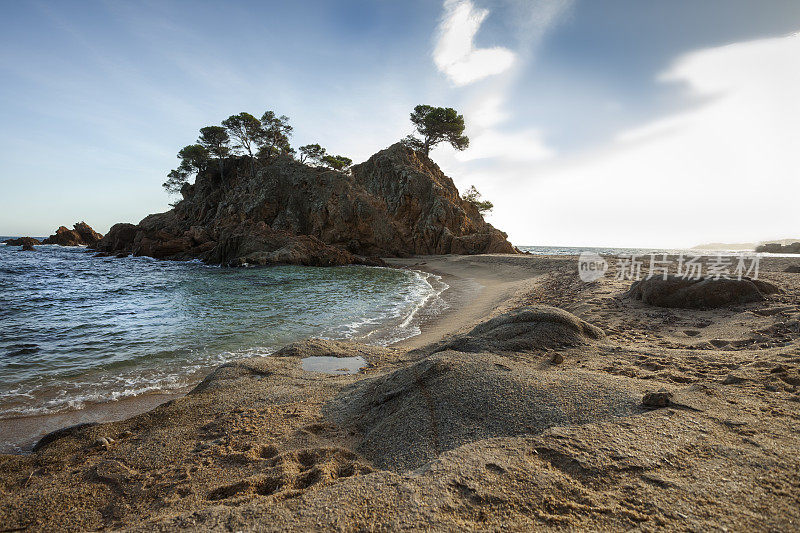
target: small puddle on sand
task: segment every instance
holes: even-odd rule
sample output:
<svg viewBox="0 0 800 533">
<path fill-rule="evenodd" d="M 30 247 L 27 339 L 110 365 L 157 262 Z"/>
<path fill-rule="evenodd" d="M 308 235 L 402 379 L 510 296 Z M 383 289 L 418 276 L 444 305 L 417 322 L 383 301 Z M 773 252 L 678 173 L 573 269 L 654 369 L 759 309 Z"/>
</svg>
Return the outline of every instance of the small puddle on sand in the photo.
<svg viewBox="0 0 800 533">
<path fill-rule="evenodd" d="M 333 374 L 354 374 L 367 365 L 366 361 L 362 356 L 348 357 L 316 356 L 312 356 L 301 359 L 303 371 L 321 372 Z"/>
</svg>

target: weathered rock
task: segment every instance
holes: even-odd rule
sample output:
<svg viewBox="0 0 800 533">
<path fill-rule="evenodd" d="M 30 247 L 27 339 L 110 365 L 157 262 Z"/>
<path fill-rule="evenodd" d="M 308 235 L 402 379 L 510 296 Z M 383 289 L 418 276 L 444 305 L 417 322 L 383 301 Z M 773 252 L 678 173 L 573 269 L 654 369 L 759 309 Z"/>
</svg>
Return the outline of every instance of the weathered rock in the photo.
<svg viewBox="0 0 800 533">
<path fill-rule="evenodd" d="M 72 231 L 64 226 L 60 226 L 53 235 L 42 241 L 42 244 L 52 244 L 64 246 L 76 246 L 93 245 L 101 240 L 102 235 L 94 231 L 89 225 L 84 222 L 79 222 L 74 225 Z"/>
<path fill-rule="evenodd" d="M 642 399 L 642 406 L 649 408 L 662 408 L 670 405 L 672 394 L 664 389 L 657 392 L 646 392 Z"/>
<path fill-rule="evenodd" d="M 3 241 L 6 245 L 11 246 L 17 246 L 30 247 L 27 249 L 32 249 L 33 246 L 42 244 L 40 240 L 30 237 L 21 237 L 19 238 L 13 238 Z"/>
<path fill-rule="evenodd" d="M 452 181 L 426 156 L 397 144 L 353 167 L 351 174 L 311 167 L 285 157 L 261 165 L 255 176 L 251 175 L 249 162 L 243 158 L 228 158 L 222 175 L 216 165 L 198 175 L 194 184 L 185 186 L 182 191 L 183 199 L 171 211 L 148 216 L 137 225 L 117 224 L 94 247 L 99 251 L 113 254 L 124 253 L 179 260 L 198 258 L 210 263 L 230 265 L 301 264 L 305 265 L 382 264 L 376 257 L 427 254 L 517 253 L 504 234 L 485 222 L 475 206 L 462 199 Z"/>
<path fill-rule="evenodd" d="M 22 247 L 21 251 L 35 251 L 35 249 L 33 245 L 27 242 L 23 244 Z"/>
<path fill-rule="evenodd" d="M 549 348 L 584 344 L 597 341 L 605 337 L 601 329 L 582 320 L 565 310 L 548 306 L 529 306 L 510 311 L 480 324 L 468 333 L 442 342 L 434 347 L 433 353 L 448 350 L 464 352 L 489 352 L 494 353 L 517 352 L 529 352 Z"/>
<path fill-rule="evenodd" d="M 655 306 L 671 308 L 692 308 L 697 309 L 714 308 L 760 301 L 765 300 L 765 294 L 772 294 L 780 291 L 779 287 L 767 282 L 745 278 L 740 280 L 734 279 L 716 279 L 708 278 L 698 280 L 672 276 L 665 279 L 658 277 L 637 281 L 632 284 L 630 289 L 624 296 Z"/>
</svg>

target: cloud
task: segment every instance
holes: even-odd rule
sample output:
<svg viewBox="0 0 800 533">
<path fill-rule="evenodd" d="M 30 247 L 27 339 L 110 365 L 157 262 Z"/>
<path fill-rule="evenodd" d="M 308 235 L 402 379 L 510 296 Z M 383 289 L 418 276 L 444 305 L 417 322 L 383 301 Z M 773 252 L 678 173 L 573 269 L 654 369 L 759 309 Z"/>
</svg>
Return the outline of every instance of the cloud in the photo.
<svg viewBox="0 0 800 533">
<path fill-rule="evenodd" d="M 689 110 L 624 132 L 594 152 L 559 157 L 536 165 L 507 166 L 491 174 L 491 182 L 504 184 L 483 192 L 497 206 L 494 220 L 519 244 L 538 244 L 684 247 L 710 241 L 746 242 L 800 235 L 795 202 L 800 193 L 800 102 L 795 95 L 800 94 L 800 34 L 757 40 L 696 51 L 680 57 L 656 79 L 664 83 L 683 85 L 689 100 L 702 103 Z"/>
<path fill-rule="evenodd" d="M 505 125 L 511 115 L 506 110 L 508 88 L 513 84 L 517 69 L 511 69 L 512 64 L 518 66 L 532 59 L 544 37 L 572 4 L 572 0 L 540 0 L 534 3 L 527 0 L 501 0 L 511 18 L 505 21 L 511 35 L 517 42 L 518 51 L 512 52 L 504 48 L 475 49 L 473 41 L 476 34 L 490 11 L 476 8 L 470 0 L 445 0 L 443 18 L 439 30 L 439 37 L 433 56 L 437 67 L 457 85 L 465 85 L 487 76 L 503 74 L 491 82 L 472 89 L 472 97 L 463 108 L 471 147 L 467 151 L 447 154 L 451 161 L 465 162 L 487 159 L 499 161 L 538 161 L 554 156 L 554 150 L 545 143 L 543 133 L 535 128 L 509 130 Z"/>
<path fill-rule="evenodd" d="M 476 9 L 470 0 L 445 0 L 444 5 L 444 15 L 439 27 L 439 35 L 433 54 L 434 62 L 439 70 L 448 76 L 453 83 L 458 86 L 467 85 L 481 79 L 502 73 L 510 68 L 515 63 L 515 53 L 505 48 L 499 47 L 475 49 L 474 39 L 482 23 L 490 12 L 484 9 Z"/>
</svg>

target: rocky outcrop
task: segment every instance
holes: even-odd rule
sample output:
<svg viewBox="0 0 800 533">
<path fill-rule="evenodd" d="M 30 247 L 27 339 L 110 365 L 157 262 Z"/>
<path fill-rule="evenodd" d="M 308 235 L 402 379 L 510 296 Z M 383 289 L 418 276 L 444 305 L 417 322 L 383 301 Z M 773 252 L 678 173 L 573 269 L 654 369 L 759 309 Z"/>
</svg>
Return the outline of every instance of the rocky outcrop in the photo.
<svg viewBox="0 0 800 533">
<path fill-rule="evenodd" d="M 183 186 L 183 199 L 171 211 L 148 216 L 137 225 L 116 224 L 94 248 L 106 254 L 130 253 L 158 258 L 183 260 L 197 258 L 210 263 L 229 265 L 258 264 L 338 265 L 356 263 L 381 264 L 377 257 L 436 254 L 516 253 L 505 234 L 485 222 L 475 206 L 461 198 L 453 182 L 426 156 L 397 144 L 376 154 L 347 173 L 307 166 L 285 156 L 263 164 L 253 177 L 248 161 L 243 158 L 227 158 L 223 174 L 216 165 L 197 176 L 194 184 Z"/>
<path fill-rule="evenodd" d="M 505 313 L 480 324 L 468 333 L 444 341 L 432 348 L 432 352 L 451 350 L 462 352 L 482 352 L 486 351 L 494 353 L 517 352 L 529 352 L 564 346 L 573 346 L 595 342 L 604 339 L 605 335 L 601 329 L 580 319 L 574 315 L 562 309 L 543 305 L 536 305 L 521 308 Z"/>
<path fill-rule="evenodd" d="M 761 301 L 765 300 L 765 295 L 782 292 L 778 287 L 768 282 L 746 278 L 740 279 L 689 279 L 670 275 L 666 280 L 661 277 L 655 277 L 634 282 L 625 296 L 657 307 L 707 309 Z"/>
<path fill-rule="evenodd" d="M 22 237 L 16 238 L 6 239 L 3 243 L 9 246 L 19 246 L 28 247 L 32 249 L 33 246 L 42 244 L 40 240 L 30 237 Z"/>
<path fill-rule="evenodd" d="M 764 243 L 756 247 L 756 253 L 781 253 L 800 254 L 800 242 L 783 244 L 781 243 Z"/>
<path fill-rule="evenodd" d="M 79 222 L 73 226 L 73 231 L 63 226 L 59 227 L 53 235 L 42 241 L 42 244 L 52 244 L 64 246 L 82 246 L 86 245 L 90 246 L 99 242 L 103 236 L 92 229 L 89 225 L 84 222 Z"/>
</svg>

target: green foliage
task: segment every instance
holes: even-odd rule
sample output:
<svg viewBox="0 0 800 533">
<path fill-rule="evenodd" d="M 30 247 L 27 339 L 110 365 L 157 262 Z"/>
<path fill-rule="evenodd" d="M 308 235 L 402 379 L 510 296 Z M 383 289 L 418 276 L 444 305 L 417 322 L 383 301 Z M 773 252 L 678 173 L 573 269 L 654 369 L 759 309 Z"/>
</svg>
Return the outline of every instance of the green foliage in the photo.
<svg viewBox="0 0 800 533">
<path fill-rule="evenodd" d="M 334 170 L 341 171 L 345 171 L 349 169 L 352 164 L 352 159 L 339 155 L 334 156 L 332 155 L 325 155 L 322 159 L 323 163 L 330 168 Z"/>
<path fill-rule="evenodd" d="M 254 149 L 255 149 L 262 134 L 262 129 L 261 122 L 254 116 L 246 112 L 242 112 L 237 115 L 233 115 L 222 121 L 222 126 L 224 126 L 232 140 L 236 143 L 233 147 L 236 150 L 242 150 L 252 158 Z"/>
<path fill-rule="evenodd" d="M 167 181 L 162 185 L 169 194 L 174 194 L 179 193 L 184 185 L 192 175 L 205 170 L 210 160 L 209 152 L 205 147 L 199 144 L 195 144 L 186 146 L 180 150 L 177 156 L 181 161 L 178 168 L 170 171 L 167 176 Z"/>
<path fill-rule="evenodd" d="M 300 158 L 300 162 L 304 163 L 308 162 L 308 164 L 319 165 L 323 164 L 323 158 L 327 155 L 325 148 L 318 144 L 310 144 L 299 147 Z"/>
<path fill-rule="evenodd" d="M 213 156 L 221 159 L 227 156 L 230 152 L 230 136 L 224 127 L 220 126 L 208 126 L 200 129 L 200 136 L 196 142 L 206 148 L 209 154 Z"/>
<path fill-rule="evenodd" d="M 208 126 L 201 128 L 197 144 L 189 145 L 181 149 L 178 155 L 181 162 L 178 168 L 170 171 L 163 186 L 170 194 L 178 193 L 193 175 L 205 171 L 212 162 L 218 164 L 221 178 L 225 159 L 231 155 L 245 155 L 250 159 L 251 175 L 255 176 L 256 164 L 258 160 L 267 161 L 282 155 L 294 158 L 297 152 L 291 147 L 289 139 L 293 132 L 288 116 L 282 115 L 278 116 L 274 111 L 266 111 L 260 119 L 246 112 L 233 115 L 222 121 L 221 126 Z M 352 164 L 352 159 L 339 155 L 329 155 L 323 147 L 318 144 L 310 144 L 299 148 L 300 162 L 316 165 L 347 172 Z"/>
<path fill-rule="evenodd" d="M 178 154 L 178 158 L 182 160 L 182 165 L 184 164 L 195 173 L 205 170 L 210 159 L 210 155 L 208 149 L 198 143 L 193 145 L 189 145 L 181 149 Z"/>
<path fill-rule="evenodd" d="M 417 138 L 412 135 L 409 135 L 400 141 L 402 144 L 414 150 L 419 151 L 424 151 L 424 142 Z"/>
<path fill-rule="evenodd" d="M 403 143 L 428 155 L 431 147 L 442 142 L 447 142 L 458 150 L 465 150 L 469 144 L 469 138 L 463 134 L 465 128 L 464 117 L 451 108 L 435 107 L 427 105 L 417 105 L 410 117 L 422 139 L 411 136 L 405 138 Z"/>
<path fill-rule="evenodd" d="M 482 195 L 473 184 L 462 196 L 463 200 L 468 202 L 476 207 L 481 214 L 490 212 L 494 207 L 492 202 L 488 201 L 482 201 L 481 199 Z"/>
<path fill-rule="evenodd" d="M 184 184 L 186 184 L 191 173 L 190 169 L 183 165 L 182 165 L 177 169 L 172 170 L 167 174 L 167 179 L 161 186 L 166 190 L 168 194 L 176 194 L 180 192 Z"/>
<path fill-rule="evenodd" d="M 266 111 L 262 116 L 260 121 L 261 125 L 261 132 L 257 140 L 259 147 L 259 154 L 269 158 L 276 155 L 291 155 L 294 151 L 289 144 L 289 138 L 294 130 L 289 124 L 289 118 L 284 115 L 278 117 L 273 111 Z"/>
</svg>

